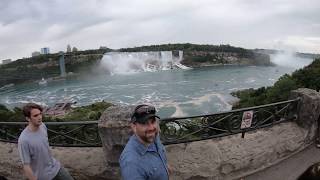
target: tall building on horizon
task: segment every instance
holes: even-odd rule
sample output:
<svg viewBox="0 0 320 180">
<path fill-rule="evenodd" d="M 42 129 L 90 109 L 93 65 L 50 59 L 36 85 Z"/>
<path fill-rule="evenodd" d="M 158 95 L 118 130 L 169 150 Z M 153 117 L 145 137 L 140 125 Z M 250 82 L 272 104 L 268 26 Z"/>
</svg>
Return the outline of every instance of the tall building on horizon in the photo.
<svg viewBox="0 0 320 180">
<path fill-rule="evenodd" d="M 45 47 L 41 48 L 41 54 L 50 54 L 50 50 L 49 47 Z"/>
<path fill-rule="evenodd" d="M 67 51 L 65 52 L 70 53 L 71 51 L 71 47 L 69 43 L 67 46 Z"/>
</svg>

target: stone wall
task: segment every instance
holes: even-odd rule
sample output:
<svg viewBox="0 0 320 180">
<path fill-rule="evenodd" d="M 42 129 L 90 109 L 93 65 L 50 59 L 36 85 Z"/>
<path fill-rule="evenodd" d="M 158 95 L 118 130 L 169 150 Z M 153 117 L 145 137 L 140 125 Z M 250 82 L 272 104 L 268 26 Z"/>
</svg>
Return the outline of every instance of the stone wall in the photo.
<svg viewBox="0 0 320 180">
<path fill-rule="evenodd" d="M 283 123 L 276 126 L 257 131 L 253 131 L 246 134 L 244 138 L 241 138 L 241 134 L 215 139 L 175 145 L 166 146 L 169 162 L 174 169 L 172 176 L 171 174 L 172 179 L 181 180 L 222 179 L 237 179 L 244 176 L 263 169 L 276 163 L 282 160 L 296 152 L 305 148 L 310 143 L 306 143 L 304 138 L 308 133 L 308 131 L 302 128 L 298 127 L 296 123 L 290 122 L 286 123 Z"/>
<path fill-rule="evenodd" d="M 207 66 L 228 65 L 255 65 L 268 66 L 273 65 L 270 59 L 269 55 L 258 53 L 253 53 L 255 52 L 250 53 L 224 52 L 220 52 L 198 51 L 186 51 L 185 50 L 183 59 L 181 63 L 189 67 L 202 67 Z"/>
<path fill-rule="evenodd" d="M 93 148 L 57 147 L 53 147 L 52 152 L 53 156 L 61 162 L 70 172 L 77 180 L 97 180 L 108 179 L 105 173 L 107 169 L 103 151 L 102 147 Z M 17 147 L 17 144 L 11 143 L 6 143 L 0 142 L 0 176 L 4 176 L 9 180 L 23 180 L 25 179 L 23 175 Z"/>
</svg>

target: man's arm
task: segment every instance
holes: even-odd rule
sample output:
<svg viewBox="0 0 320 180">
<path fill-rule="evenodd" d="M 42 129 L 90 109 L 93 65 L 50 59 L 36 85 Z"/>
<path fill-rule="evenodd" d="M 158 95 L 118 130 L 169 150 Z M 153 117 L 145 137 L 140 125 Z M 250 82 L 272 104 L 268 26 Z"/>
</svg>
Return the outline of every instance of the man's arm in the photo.
<svg viewBox="0 0 320 180">
<path fill-rule="evenodd" d="M 37 179 L 36 175 L 35 177 L 32 170 L 29 164 L 25 164 L 24 166 L 23 164 L 23 170 L 28 179 L 29 180 L 37 180 Z"/>
<path fill-rule="evenodd" d="M 27 142 L 23 140 L 22 139 L 21 141 L 19 136 L 18 145 L 18 149 L 20 158 L 23 166 L 23 170 L 28 179 L 29 180 L 37 180 L 37 178 L 34 174 L 30 166 L 31 158 L 29 148 L 29 146 Z"/>
</svg>

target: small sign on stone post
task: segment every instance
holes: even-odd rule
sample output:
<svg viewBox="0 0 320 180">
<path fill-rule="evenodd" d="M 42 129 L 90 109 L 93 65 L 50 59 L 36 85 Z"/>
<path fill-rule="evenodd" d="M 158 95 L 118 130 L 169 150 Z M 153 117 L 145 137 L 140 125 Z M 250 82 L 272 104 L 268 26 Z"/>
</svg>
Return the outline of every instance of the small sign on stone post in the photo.
<svg viewBox="0 0 320 180">
<path fill-rule="evenodd" d="M 241 127 L 239 128 L 243 129 L 250 128 L 252 123 L 253 115 L 253 111 L 244 111 L 242 118 Z M 242 138 L 244 138 L 244 136 L 245 132 L 242 133 Z"/>
<path fill-rule="evenodd" d="M 253 117 L 253 111 L 245 111 L 243 114 L 241 126 L 241 129 L 250 128 L 251 126 L 252 121 Z"/>
</svg>

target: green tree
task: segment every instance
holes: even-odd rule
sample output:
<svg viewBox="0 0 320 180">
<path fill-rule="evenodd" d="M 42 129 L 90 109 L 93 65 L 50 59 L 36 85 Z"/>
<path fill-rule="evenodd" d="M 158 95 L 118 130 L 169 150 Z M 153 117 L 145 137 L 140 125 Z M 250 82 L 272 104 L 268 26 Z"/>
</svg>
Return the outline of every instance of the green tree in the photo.
<svg viewBox="0 0 320 180">
<path fill-rule="evenodd" d="M 271 87 L 264 88 L 260 88 L 256 90 L 252 89 L 245 90 L 232 93 L 234 95 L 240 98 L 239 105 L 233 108 L 237 108 L 253 106 L 271 103 L 281 101 L 288 100 L 289 95 L 292 90 L 303 87 L 313 89 L 319 91 L 320 89 L 320 58 L 314 60 L 311 64 L 303 68 L 296 71 L 291 75 L 286 74 L 279 78 L 279 80 Z"/>
<path fill-rule="evenodd" d="M 286 74 L 279 78 L 279 79 L 274 85 L 274 86 L 270 88 L 267 92 L 266 96 L 267 100 L 267 103 L 270 103 L 280 101 L 288 100 L 289 94 L 290 96 L 290 91 L 291 91 L 298 88 L 296 81 L 293 77 L 287 74 Z"/>
</svg>

